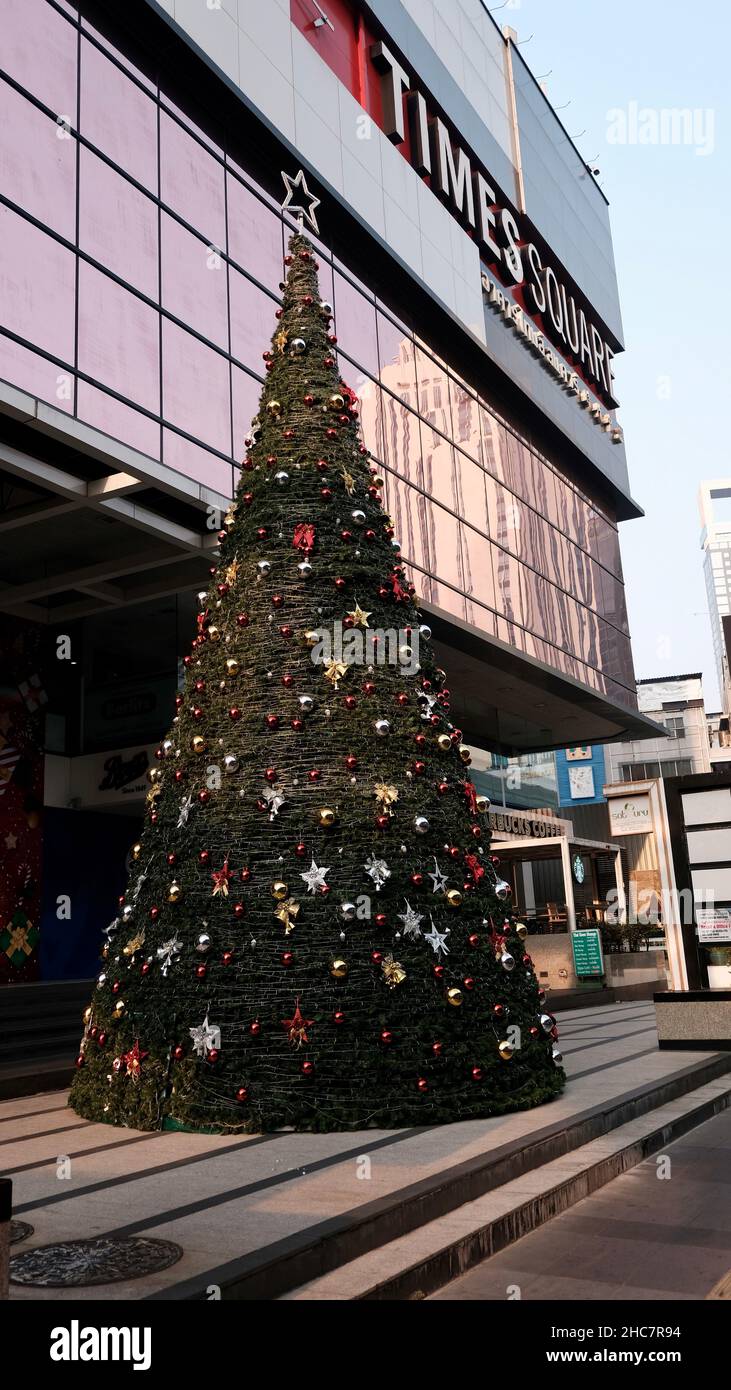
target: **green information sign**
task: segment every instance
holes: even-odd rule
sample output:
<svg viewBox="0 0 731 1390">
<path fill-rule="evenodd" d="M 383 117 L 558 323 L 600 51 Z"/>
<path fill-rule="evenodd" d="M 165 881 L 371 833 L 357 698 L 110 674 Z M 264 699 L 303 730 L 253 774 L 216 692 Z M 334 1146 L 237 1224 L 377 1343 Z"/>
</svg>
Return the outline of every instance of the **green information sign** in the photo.
<svg viewBox="0 0 731 1390">
<path fill-rule="evenodd" d="M 604 972 L 600 933 L 598 928 L 588 928 L 575 931 L 571 935 L 575 971 L 577 976 L 602 976 Z"/>
</svg>

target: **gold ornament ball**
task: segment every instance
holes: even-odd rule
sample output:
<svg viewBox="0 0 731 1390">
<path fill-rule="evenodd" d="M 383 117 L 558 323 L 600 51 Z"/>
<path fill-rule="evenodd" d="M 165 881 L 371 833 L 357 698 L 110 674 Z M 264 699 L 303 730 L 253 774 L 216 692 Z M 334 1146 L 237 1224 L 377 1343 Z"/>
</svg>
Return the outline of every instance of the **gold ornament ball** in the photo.
<svg viewBox="0 0 731 1390">
<path fill-rule="evenodd" d="M 471 754 L 469 748 L 465 745 L 460 745 L 459 752 L 460 757 L 463 763 L 469 764 L 471 760 Z"/>
<path fill-rule="evenodd" d="M 199 755 L 203 754 L 206 750 L 206 740 L 200 735 L 195 735 L 192 740 L 192 748 L 193 752 Z"/>
<path fill-rule="evenodd" d="M 331 962 L 330 972 L 333 977 L 337 979 L 343 978 L 347 975 L 348 969 L 347 963 L 342 958 L 336 958 Z"/>
<path fill-rule="evenodd" d="M 502 1040 L 499 1044 L 498 1051 L 501 1058 L 506 1061 L 511 1060 L 515 1050 L 514 1044 L 507 1040 Z"/>
<path fill-rule="evenodd" d="M 488 798 L 483 795 L 477 795 L 476 800 L 476 804 L 477 810 L 480 814 L 484 814 L 488 811 L 490 803 Z"/>
<path fill-rule="evenodd" d="M 458 908 L 461 904 L 463 899 L 462 894 L 458 889 L 449 889 L 446 894 L 446 900 L 449 906 L 453 908 Z"/>
<path fill-rule="evenodd" d="M 208 641 L 215 643 L 220 641 L 221 634 L 219 629 L 215 625 L 208 627 L 207 631 Z"/>
<path fill-rule="evenodd" d="M 181 886 L 178 882 L 174 880 L 169 887 L 167 897 L 168 902 L 174 903 L 180 901 L 183 895 Z"/>
<path fill-rule="evenodd" d="M 133 845 L 131 853 L 132 853 L 132 860 L 137 861 L 140 857 L 142 849 L 142 845 L 138 842 Z"/>
<path fill-rule="evenodd" d="M 327 807 L 320 808 L 318 820 L 321 826 L 325 828 L 330 828 L 335 824 L 336 816 L 334 809 Z"/>
<path fill-rule="evenodd" d="M 225 530 L 230 533 L 233 529 L 235 525 L 235 516 L 228 511 L 225 516 L 223 525 Z"/>
<path fill-rule="evenodd" d="M 113 1012 L 115 1016 L 120 1017 L 124 1014 L 126 1010 L 126 1006 L 123 1000 L 117 1000 L 114 1006 Z"/>
<path fill-rule="evenodd" d="M 330 396 L 329 401 L 330 407 L 334 410 L 342 410 L 344 403 L 344 397 L 339 393 L 335 393 Z"/>
<path fill-rule="evenodd" d="M 92 1014 L 92 1009 L 89 1005 L 84 1011 L 82 1017 L 85 1024 L 89 1022 L 91 1018 Z"/>
<path fill-rule="evenodd" d="M 516 933 L 520 939 L 524 939 L 527 936 L 528 932 L 527 926 L 523 923 L 517 923 L 515 929 Z"/>
<path fill-rule="evenodd" d="M 281 403 L 278 399 L 273 399 L 269 401 L 268 400 L 266 408 L 268 413 L 272 416 L 276 417 L 280 415 L 282 408 Z"/>
<path fill-rule="evenodd" d="M 450 1005 L 457 1007 L 461 1005 L 463 1001 L 463 993 L 458 987 L 452 987 L 447 990 L 446 998 Z"/>
<path fill-rule="evenodd" d="M 452 748 L 452 741 L 449 735 L 445 733 L 443 733 L 438 736 L 437 743 L 440 750 L 446 753 Z"/>
<path fill-rule="evenodd" d="M 226 667 L 227 675 L 231 677 L 236 676 L 239 671 L 239 662 L 233 658 L 229 658 L 226 662 Z"/>
<path fill-rule="evenodd" d="M 161 771 L 157 766 L 153 766 L 147 769 L 147 775 L 148 781 L 153 784 L 161 779 Z"/>
<path fill-rule="evenodd" d="M 314 630 L 310 630 L 305 633 L 305 641 L 308 647 L 313 648 L 320 639 L 320 633 Z"/>
<path fill-rule="evenodd" d="M 287 884 L 280 880 L 272 882 L 271 890 L 273 897 L 277 900 L 282 900 L 286 898 L 289 892 Z"/>
</svg>

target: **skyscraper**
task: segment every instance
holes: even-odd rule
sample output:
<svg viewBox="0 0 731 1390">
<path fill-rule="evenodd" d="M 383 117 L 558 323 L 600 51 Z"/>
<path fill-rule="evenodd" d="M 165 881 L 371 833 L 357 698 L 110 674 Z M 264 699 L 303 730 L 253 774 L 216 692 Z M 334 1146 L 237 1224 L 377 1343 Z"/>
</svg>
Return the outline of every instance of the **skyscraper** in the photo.
<svg viewBox="0 0 731 1390">
<path fill-rule="evenodd" d="M 731 707 L 731 679 L 728 654 L 724 633 L 724 619 L 731 617 L 731 477 L 724 479 L 702 482 L 699 494 L 699 506 L 701 518 L 701 543 L 704 554 L 704 571 L 716 666 L 723 709 L 727 713 Z M 714 503 L 726 501 L 726 509 L 714 509 Z"/>
</svg>

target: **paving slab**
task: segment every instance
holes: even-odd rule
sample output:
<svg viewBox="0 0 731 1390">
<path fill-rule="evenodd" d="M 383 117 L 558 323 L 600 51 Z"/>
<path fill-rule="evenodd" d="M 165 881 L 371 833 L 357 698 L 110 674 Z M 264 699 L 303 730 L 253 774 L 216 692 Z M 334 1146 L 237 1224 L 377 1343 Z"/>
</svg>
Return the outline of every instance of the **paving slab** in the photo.
<svg viewBox="0 0 731 1390">
<path fill-rule="evenodd" d="M 656 1086 L 717 1055 L 712 1053 L 677 1054 L 652 1050 L 637 1057 L 638 1047 L 655 1047 L 654 1018 L 645 1001 L 591 1011 L 575 1010 L 565 1021 L 575 1020 L 583 1036 L 566 1040 L 567 1087 L 563 1095 L 546 1106 L 504 1117 L 422 1129 L 319 1135 L 284 1133 L 266 1136 L 207 1136 L 172 1133 L 145 1135 L 93 1124 L 61 1131 L 76 1120 L 71 1111 L 56 1109 L 60 1093 L 0 1103 L 0 1141 L 0 1168 L 12 1171 L 14 1214 L 33 1223 L 35 1230 L 26 1248 L 100 1232 L 149 1233 L 177 1241 L 185 1251 L 184 1260 L 160 1275 L 94 1289 L 94 1297 L 196 1296 L 190 1291 L 196 1280 L 200 1292 L 238 1262 L 277 1258 L 294 1242 L 332 1230 L 336 1224 L 385 1201 L 398 1204 L 400 1194 L 457 1166 L 486 1161 L 507 1145 L 524 1146 L 541 1130 L 568 1125 L 591 1107 L 608 1107 L 639 1086 Z M 61 1292 L 12 1286 L 11 1298 L 57 1298 Z M 60 1154 L 70 1160 L 69 1176 L 58 1164 Z"/>
</svg>

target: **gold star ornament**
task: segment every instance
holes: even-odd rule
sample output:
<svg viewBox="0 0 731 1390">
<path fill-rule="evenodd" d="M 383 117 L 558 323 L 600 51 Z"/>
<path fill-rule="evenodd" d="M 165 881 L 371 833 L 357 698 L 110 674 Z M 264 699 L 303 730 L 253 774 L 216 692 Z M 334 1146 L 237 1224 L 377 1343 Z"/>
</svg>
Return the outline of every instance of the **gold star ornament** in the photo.
<svg viewBox="0 0 731 1390">
<path fill-rule="evenodd" d="M 367 612 L 362 609 L 357 601 L 354 609 L 347 613 L 347 617 L 351 618 L 355 626 L 367 629 L 369 626 L 368 620 L 371 615 L 370 611 Z"/>
</svg>

